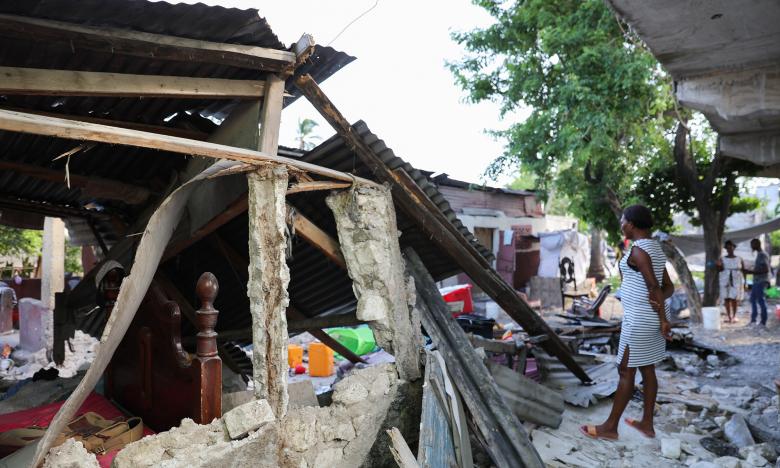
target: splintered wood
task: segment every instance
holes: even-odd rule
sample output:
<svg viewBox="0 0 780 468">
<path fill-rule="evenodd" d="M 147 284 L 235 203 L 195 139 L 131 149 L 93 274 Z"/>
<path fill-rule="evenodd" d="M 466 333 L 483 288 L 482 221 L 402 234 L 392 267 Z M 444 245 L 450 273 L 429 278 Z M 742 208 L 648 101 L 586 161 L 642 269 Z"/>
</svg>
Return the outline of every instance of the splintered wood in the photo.
<svg viewBox="0 0 780 468">
<path fill-rule="evenodd" d="M 253 323 L 253 376 L 256 398 L 268 400 L 277 418 L 283 417 L 287 410 L 287 325 L 285 312 L 289 302 L 287 288 L 290 278 L 286 258 L 286 212 L 285 197 L 288 181 L 287 171 L 282 167 L 275 167 L 248 174 L 249 197 L 249 270 L 248 293 Z"/>
</svg>

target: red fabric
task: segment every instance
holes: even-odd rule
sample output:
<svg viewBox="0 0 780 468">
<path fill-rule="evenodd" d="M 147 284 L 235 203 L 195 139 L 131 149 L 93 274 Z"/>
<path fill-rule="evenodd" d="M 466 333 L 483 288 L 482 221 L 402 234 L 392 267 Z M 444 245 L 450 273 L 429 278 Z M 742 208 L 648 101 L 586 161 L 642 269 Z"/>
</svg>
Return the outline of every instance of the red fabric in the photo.
<svg viewBox="0 0 780 468">
<path fill-rule="evenodd" d="M 13 429 L 35 426 L 44 427 L 48 426 L 64 402 L 62 401 L 12 413 L 0 415 L 0 433 Z M 73 419 L 87 412 L 94 412 L 106 419 L 113 419 L 126 416 L 107 399 L 101 395 L 92 392 L 76 413 Z M 119 451 L 115 450 L 97 457 L 102 468 L 109 468 L 113 459 Z M 144 436 L 154 434 L 148 427 L 144 426 Z"/>
</svg>

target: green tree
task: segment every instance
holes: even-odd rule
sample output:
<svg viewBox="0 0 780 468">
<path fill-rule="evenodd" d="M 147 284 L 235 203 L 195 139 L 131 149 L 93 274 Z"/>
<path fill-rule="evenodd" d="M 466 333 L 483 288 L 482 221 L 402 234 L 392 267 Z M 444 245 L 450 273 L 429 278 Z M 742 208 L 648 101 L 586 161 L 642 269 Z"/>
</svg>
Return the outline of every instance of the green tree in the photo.
<svg viewBox="0 0 780 468">
<path fill-rule="evenodd" d="M 299 145 L 298 148 L 302 150 L 307 150 L 311 149 L 315 146 L 315 142 L 321 140 L 320 137 L 313 134 L 314 131 L 319 124 L 315 121 L 308 118 L 298 120 L 297 133 L 296 139 Z"/>
<path fill-rule="evenodd" d="M 35 256 L 39 255 L 42 247 L 42 231 L 19 229 L 0 225 L 0 255 L 7 256 Z"/>
<path fill-rule="evenodd" d="M 689 137 L 687 122 L 692 118 L 677 110 L 671 91 L 671 81 L 648 50 L 602 0 L 474 0 L 494 17 L 495 23 L 483 29 L 454 34 L 453 38 L 467 49 L 463 60 L 448 65 L 472 102 L 488 100 L 499 102 L 503 118 L 522 106 L 532 108 L 529 118 L 492 134 L 506 142 L 504 153 L 496 158 L 487 170 L 488 177 L 520 168 L 535 174 L 540 191 L 561 193 L 570 200 L 569 211 L 599 229 L 605 229 L 613 243 L 620 237 L 618 218 L 623 206 L 638 201 L 652 207 L 660 226 L 669 229 L 673 212 L 681 206 L 694 207 L 705 230 L 708 264 L 717 260 L 724 223 L 736 195 L 735 180 L 739 165 L 720 156 L 716 148 L 708 148 L 711 139 Z M 717 295 L 717 271 L 708 268 L 704 305 L 713 303 Z"/>
</svg>

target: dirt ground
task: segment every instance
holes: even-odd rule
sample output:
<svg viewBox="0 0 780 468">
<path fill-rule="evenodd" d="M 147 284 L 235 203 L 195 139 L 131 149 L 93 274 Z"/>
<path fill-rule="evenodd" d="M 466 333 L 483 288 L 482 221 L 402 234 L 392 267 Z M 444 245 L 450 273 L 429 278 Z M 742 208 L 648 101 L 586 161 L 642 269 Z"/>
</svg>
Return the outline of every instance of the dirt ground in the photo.
<svg viewBox="0 0 780 468">
<path fill-rule="evenodd" d="M 622 422 L 619 429 L 620 437 L 618 441 L 593 440 L 580 434 L 579 427 L 584 424 L 599 424 L 605 420 L 612 406 L 611 397 L 587 408 L 567 405 L 562 425 L 557 429 L 539 427 L 532 430 L 532 440 L 546 465 L 553 467 L 689 467 L 693 468 L 775 466 L 774 456 L 767 455 L 768 460 L 748 454 L 763 446 L 746 445 L 741 449 L 726 436 L 727 421 L 741 417 L 752 422 L 757 422 L 774 431 L 780 430 L 780 423 L 774 379 L 780 377 L 780 323 L 774 313 L 777 301 L 768 302 L 769 318 L 766 329 L 748 326 L 751 306 L 746 300 L 738 310 L 738 322 L 734 324 L 723 323 L 720 331 L 705 330 L 699 326 L 691 327 L 695 340 L 727 352 L 736 359 L 722 359 L 710 362 L 686 351 L 672 351 L 670 359 L 658 369 L 659 387 L 659 402 L 656 408 L 656 438 L 648 439 Z M 639 418 L 642 411 L 641 394 L 637 394 L 624 413 L 624 417 Z M 713 439 L 733 450 L 728 457 L 704 448 Z M 670 444 L 679 446 L 678 455 L 668 456 L 668 449 Z M 778 446 L 776 441 L 769 441 L 771 454 Z"/>
</svg>

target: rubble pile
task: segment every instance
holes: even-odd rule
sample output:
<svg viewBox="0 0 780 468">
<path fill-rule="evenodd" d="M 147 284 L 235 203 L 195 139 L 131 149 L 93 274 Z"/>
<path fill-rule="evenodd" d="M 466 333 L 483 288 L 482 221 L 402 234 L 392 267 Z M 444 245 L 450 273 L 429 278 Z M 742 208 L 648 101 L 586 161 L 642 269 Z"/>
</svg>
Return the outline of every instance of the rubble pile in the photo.
<svg viewBox="0 0 780 468">
<path fill-rule="evenodd" d="M 234 409 L 207 425 L 198 425 L 186 418 L 179 427 L 151 436 L 129 445 L 117 455 L 113 465 L 117 468 L 130 467 L 235 467 L 246 466 L 269 467 L 309 467 L 358 466 L 370 451 L 384 422 L 384 418 L 398 393 L 399 381 L 393 364 L 385 364 L 356 370 L 334 385 L 333 402 L 330 407 L 306 407 L 290 410 L 284 418 L 276 420 L 266 400 L 254 400 Z"/>
</svg>

